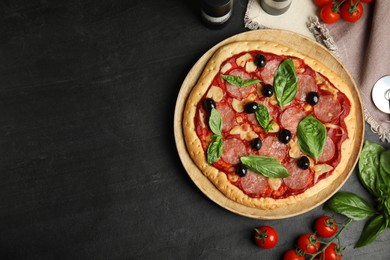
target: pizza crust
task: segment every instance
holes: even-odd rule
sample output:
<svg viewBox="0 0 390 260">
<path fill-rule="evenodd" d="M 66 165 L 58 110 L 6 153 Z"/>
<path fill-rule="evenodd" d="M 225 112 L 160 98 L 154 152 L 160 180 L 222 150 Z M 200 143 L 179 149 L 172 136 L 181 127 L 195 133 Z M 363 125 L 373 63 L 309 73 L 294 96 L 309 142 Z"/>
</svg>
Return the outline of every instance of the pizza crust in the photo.
<svg viewBox="0 0 390 260">
<path fill-rule="evenodd" d="M 183 131 L 185 141 L 189 155 L 204 175 L 228 198 L 236 202 L 249 207 L 265 210 L 269 210 L 294 204 L 305 199 L 313 197 L 337 179 L 341 175 L 348 165 L 348 160 L 353 151 L 353 143 L 355 138 L 356 122 L 354 115 L 355 105 L 351 90 L 341 78 L 334 72 L 316 60 L 306 56 L 295 50 L 276 43 L 265 41 L 238 41 L 223 46 L 217 50 L 206 65 L 196 84 L 192 90 L 186 102 L 183 115 Z M 348 133 L 348 138 L 342 143 L 341 150 L 341 160 L 331 175 L 315 184 L 314 186 L 297 195 L 293 195 L 283 199 L 263 198 L 254 198 L 250 197 L 229 181 L 227 175 L 207 163 L 206 156 L 195 130 L 195 123 L 194 119 L 198 104 L 219 71 L 223 62 L 230 57 L 243 52 L 247 52 L 257 50 L 278 55 L 294 56 L 303 60 L 311 68 L 327 77 L 332 84 L 338 89 L 344 93 L 351 103 L 351 110 L 348 116 L 344 119 Z"/>
</svg>

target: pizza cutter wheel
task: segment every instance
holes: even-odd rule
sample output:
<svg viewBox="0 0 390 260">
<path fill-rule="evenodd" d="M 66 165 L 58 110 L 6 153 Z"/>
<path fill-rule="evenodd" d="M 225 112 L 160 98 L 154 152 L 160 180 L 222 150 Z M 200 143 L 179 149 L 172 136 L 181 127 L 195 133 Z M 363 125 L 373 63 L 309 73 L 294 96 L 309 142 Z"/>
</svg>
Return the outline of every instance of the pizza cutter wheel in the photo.
<svg viewBox="0 0 390 260">
<path fill-rule="evenodd" d="M 390 76 L 385 76 L 381 78 L 380 78 L 375 84 L 372 90 L 372 99 L 376 107 L 380 110 L 385 113 L 390 114 Z"/>
</svg>

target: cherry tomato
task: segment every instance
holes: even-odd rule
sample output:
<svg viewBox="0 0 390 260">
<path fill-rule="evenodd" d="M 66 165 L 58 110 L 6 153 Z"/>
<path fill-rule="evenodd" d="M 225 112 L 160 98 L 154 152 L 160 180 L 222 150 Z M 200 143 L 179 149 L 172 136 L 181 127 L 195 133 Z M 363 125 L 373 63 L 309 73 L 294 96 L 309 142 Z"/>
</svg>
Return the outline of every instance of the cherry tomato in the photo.
<svg viewBox="0 0 390 260">
<path fill-rule="evenodd" d="M 313 1 L 317 6 L 321 6 L 320 7 L 325 5 L 328 4 L 332 3 L 332 0 L 313 0 Z"/>
<path fill-rule="evenodd" d="M 265 249 L 273 248 L 277 243 L 278 241 L 278 235 L 277 231 L 273 228 L 269 226 L 260 226 L 262 227 L 255 228 L 255 240 L 258 246 Z"/>
<path fill-rule="evenodd" d="M 304 256 L 302 255 L 294 249 L 291 249 L 289 250 L 284 253 L 283 260 L 305 260 Z"/>
<path fill-rule="evenodd" d="M 342 260 L 341 250 L 340 250 L 339 246 L 335 243 L 331 243 L 325 250 L 325 251 L 320 254 L 320 259 L 327 260 Z"/>
<path fill-rule="evenodd" d="M 358 1 L 357 3 L 356 0 L 351 0 L 343 3 L 340 9 L 340 14 L 342 18 L 346 21 L 351 22 L 355 22 L 360 19 L 363 13 L 363 8 L 362 4 Z"/>
<path fill-rule="evenodd" d="M 338 4 L 334 4 L 330 3 L 331 4 L 327 4 L 322 7 L 320 13 L 320 17 L 322 21 L 328 24 L 330 24 L 334 23 L 338 21 L 340 17 L 339 8 Z"/>
<path fill-rule="evenodd" d="M 298 238 L 297 245 L 300 250 L 305 253 L 312 254 L 316 253 L 319 249 L 320 247 L 320 243 L 318 242 L 318 238 L 314 234 L 310 234 L 306 233 L 307 234 L 303 234 Z"/>
<path fill-rule="evenodd" d="M 332 218 L 329 216 L 322 216 L 318 218 L 315 223 L 315 230 L 318 235 L 325 238 L 331 237 L 337 233 L 338 227 L 336 220 Z"/>
</svg>

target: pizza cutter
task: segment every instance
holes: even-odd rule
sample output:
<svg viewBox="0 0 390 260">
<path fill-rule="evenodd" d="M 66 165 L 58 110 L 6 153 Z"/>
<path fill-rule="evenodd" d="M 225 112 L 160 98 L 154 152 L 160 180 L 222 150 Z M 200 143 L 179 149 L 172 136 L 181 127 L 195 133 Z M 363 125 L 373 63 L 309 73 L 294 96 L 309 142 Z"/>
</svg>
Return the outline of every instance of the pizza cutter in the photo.
<svg viewBox="0 0 390 260">
<path fill-rule="evenodd" d="M 385 76 L 381 78 L 380 78 L 375 84 L 372 90 L 372 99 L 376 107 L 380 110 L 385 113 L 390 114 L 390 76 Z"/>
</svg>

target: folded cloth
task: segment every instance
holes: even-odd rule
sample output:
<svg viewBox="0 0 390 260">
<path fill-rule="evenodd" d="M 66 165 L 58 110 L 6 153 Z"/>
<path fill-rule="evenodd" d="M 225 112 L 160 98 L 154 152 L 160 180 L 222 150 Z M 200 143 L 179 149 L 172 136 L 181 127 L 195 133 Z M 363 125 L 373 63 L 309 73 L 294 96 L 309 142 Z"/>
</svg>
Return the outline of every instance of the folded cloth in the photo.
<svg viewBox="0 0 390 260">
<path fill-rule="evenodd" d="M 316 7 L 312 1 L 293 0 L 289 9 L 284 13 L 280 15 L 271 15 L 265 12 L 260 5 L 260 0 L 249 0 L 248 3 L 245 15 L 244 20 L 245 27 L 252 30 L 268 28 L 290 30 L 304 35 L 310 38 L 314 39 L 313 35 L 307 27 L 306 25 L 307 17 L 314 16 L 316 13 Z"/>
<path fill-rule="evenodd" d="M 264 16 L 265 12 L 261 8 L 257 0 L 249 0 L 244 20 L 245 26 L 250 29 L 273 28 L 290 30 L 301 34 L 308 35 L 304 28 L 309 31 L 310 37 L 325 45 L 331 51 L 338 56 L 354 79 L 360 91 L 364 108 L 365 120 L 371 127 L 372 131 L 378 133 L 380 140 L 390 142 L 390 128 L 389 115 L 382 112 L 374 105 L 371 96 L 372 89 L 377 80 L 386 75 L 390 75 L 390 16 L 387 15 L 390 11 L 390 5 L 385 3 L 385 1 L 375 1 L 371 3 L 363 5 L 364 9 L 363 15 L 361 19 L 354 23 L 345 22 L 341 19 L 336 23 L 329 25 L 325 25 L 319 21 L 315 14 L 318 8 L 313 5 L 312 1 L 301 1 L 293 0 L 290 9 L 285 14 L 273 17 L 274 19 L 270 20 Z M 302 13 L 305 5 L 312 11 L 306 13 Z M 292 19 L 298 14 L 302 18 L 298 20 Z M 304 26 L 301 24 L 304 18 Z"/>
</svg>

